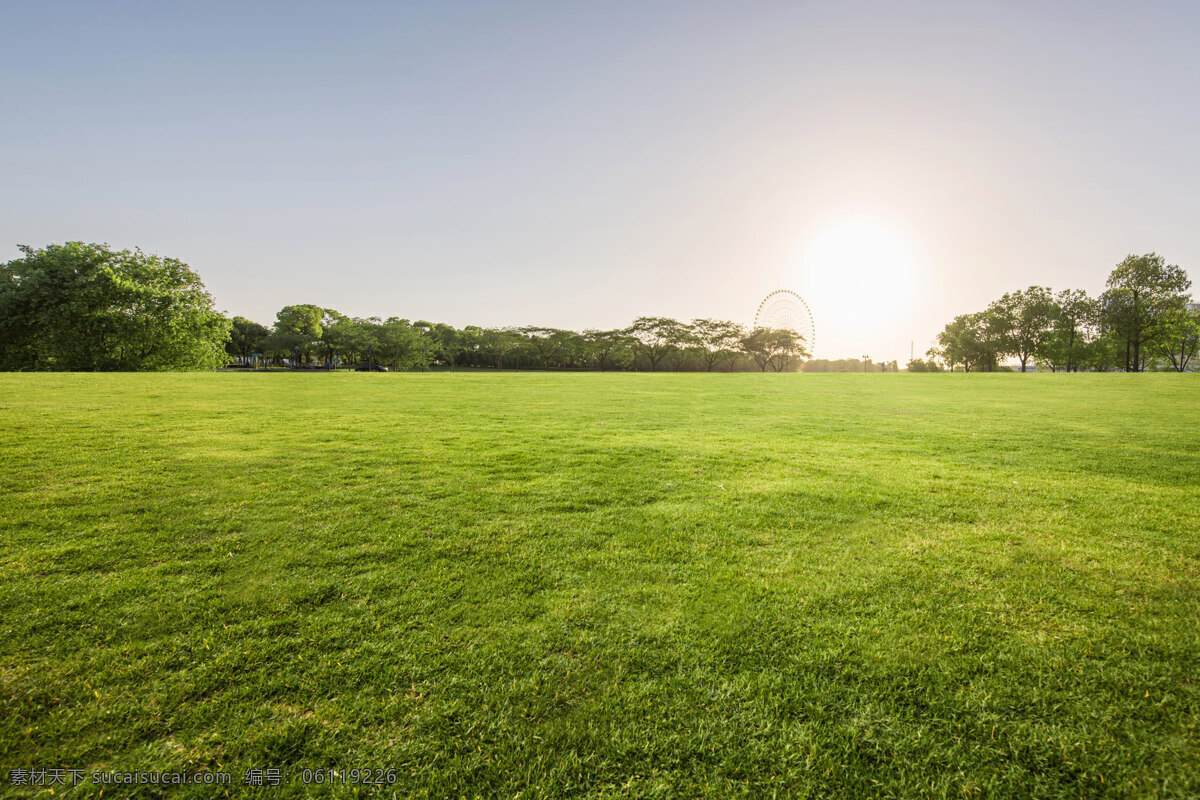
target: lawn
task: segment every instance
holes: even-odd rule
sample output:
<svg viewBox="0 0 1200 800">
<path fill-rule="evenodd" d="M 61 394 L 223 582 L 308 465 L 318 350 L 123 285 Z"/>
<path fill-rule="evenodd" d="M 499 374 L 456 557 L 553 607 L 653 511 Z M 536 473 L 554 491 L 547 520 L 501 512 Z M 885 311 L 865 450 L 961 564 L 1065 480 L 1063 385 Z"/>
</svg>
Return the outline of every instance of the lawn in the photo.
<svg viewBox="0 0 1200 800">
<path fill-rule="evenodd" d="M 213 797 L 213 786 L 101 786 L 90 773 L 140 770 L 232 773 L 229 796 L 630 797 L 1064 798 L 1200 796 L 1200 375 L 348 374 L 7 374 L 0 377 L 0 795 L 48 792 L 11 786 L 12 769 L 85 769 L 76 796 Z M 280 769 L 280 786 L 243 787 L 247 769 Z"/>
</svg>

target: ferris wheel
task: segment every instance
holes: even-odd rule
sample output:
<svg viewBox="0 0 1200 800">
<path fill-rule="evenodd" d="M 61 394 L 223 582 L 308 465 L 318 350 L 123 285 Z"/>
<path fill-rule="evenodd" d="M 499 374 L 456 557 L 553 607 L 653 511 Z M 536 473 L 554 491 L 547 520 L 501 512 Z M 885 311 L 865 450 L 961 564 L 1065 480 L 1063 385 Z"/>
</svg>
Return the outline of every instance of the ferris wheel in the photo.
<svg viewBox="0 0 1200 800">
<path fill-rule="evenodd" d="M 815 325 L 810 309 L 801 296 L 789 290 L 776 290 L 768 295 L 761 303 L 757 311 L 754 322 L 754 328 L 765 328 L 788 329 L 802 336 L 807 349 L 810 353 L 814 351 Z"/>
</svg>

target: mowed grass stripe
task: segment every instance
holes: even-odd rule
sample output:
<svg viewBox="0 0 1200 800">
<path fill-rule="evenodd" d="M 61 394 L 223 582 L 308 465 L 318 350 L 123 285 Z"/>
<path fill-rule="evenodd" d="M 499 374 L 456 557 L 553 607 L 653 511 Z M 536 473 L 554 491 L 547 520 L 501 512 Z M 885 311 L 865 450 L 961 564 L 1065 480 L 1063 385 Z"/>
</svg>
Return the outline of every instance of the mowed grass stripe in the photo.
<svg viewBox="0 0 1200 800">
<path fill-rule="evenodd" d="M 269 796 L 345 795 L 350 787 L 300 785 L 299 768 L 395 767 L 397 796 L 578 796 L 1191 797 L 1200 793 L 1200 383 L 1194 375 L 610 375 L 457 373 L 453 374 L 0 375 L 4 544 L 0 567 L 0 765 L 167 770 L 282 768 L 296 779 Z M 198 786 L 171 796 L 208 796 Z"/>
</svg>

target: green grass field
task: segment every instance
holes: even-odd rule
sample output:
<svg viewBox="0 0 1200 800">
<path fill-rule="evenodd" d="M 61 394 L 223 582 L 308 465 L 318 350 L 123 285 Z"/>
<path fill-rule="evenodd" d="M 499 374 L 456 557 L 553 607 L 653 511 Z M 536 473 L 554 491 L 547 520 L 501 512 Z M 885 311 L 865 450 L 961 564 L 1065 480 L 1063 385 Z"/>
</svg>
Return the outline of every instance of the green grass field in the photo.
<svg viewBox="0 0 1200 800">
<path fill-rule="evenodd" d="M 230 796 L 811 797 L 1055 798 L 1200 796 L 1200 375 L 604 375 L 478 374 L 0 375 L 0 542 L 0 793 L 34 794 L 9 784 L 12 768 L 232 771 Z M 395 785 L 304 784 L 302 769 L 392 768 Z M 104 796 L 213 797 L 213 787 L 105 787 Z M 259 790 L 241 786 L 246 768 L 281 768 L 283 785 Z M 100 793 L 85 781 L 75 796 Z"/>
</svg>

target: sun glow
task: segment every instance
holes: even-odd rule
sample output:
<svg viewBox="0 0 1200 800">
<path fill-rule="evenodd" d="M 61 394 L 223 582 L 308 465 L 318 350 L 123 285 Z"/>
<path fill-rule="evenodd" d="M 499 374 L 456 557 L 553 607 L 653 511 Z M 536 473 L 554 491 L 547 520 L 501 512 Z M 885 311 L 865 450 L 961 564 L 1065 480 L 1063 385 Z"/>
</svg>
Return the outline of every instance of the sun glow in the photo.
<svg viewBox="0 0 1200 800">
<path fill-rule="evenodd" d="M 816 315 L 835 325 L 860 324 L 864 322 L 876 322 L 897 317 L 914 297 L 917 271 L 913 248 L 901 228 L 884 219 L 855 216 L 840 218 L 815 231 L 797 250 L 796 271 L 804 295 L 810 299 Z"/>
</svg>

